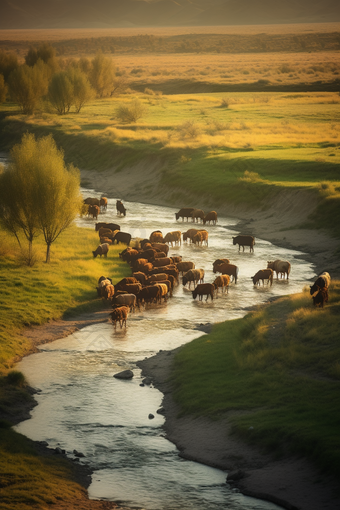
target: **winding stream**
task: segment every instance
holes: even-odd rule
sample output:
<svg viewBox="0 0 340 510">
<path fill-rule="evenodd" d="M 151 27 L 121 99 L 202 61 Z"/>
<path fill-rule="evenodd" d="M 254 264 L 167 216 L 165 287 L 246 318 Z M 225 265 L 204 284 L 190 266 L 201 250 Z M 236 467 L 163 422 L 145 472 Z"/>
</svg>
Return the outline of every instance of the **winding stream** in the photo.
<svg viewBox="0 0 340 510">
<path fill-rule="evenodd" d="M 173 349 L 203 335 L 197 329 L 198 325 L 242 317 L 249 306 L 262 303 L 275 296 L 300 292 L 303 286 L 315 276 L 312 265 L 305 261 L 301 252 L 280 248 L 260 239 L 256 239 L 255 254 L 239 253 L 231 238 L 237 230 L 237 221 L 229 218 L 219 218 L 218 226 L 206 226 L 209 233 L 209 247 L 199 247 L 184 245 L 170 249 L 169 254 L 181 254 L 184 260 L 194 260 L 196 267 L 205 268 L 205 282 L 213 281 L 212 263 L 216 258 L 227 257 L 240 268 L 238 284 L 230 284 L 229 293 L 207 302 L 193 301 L 190 291 L 179 285 L 167 304 L 151 305 L 129 316 L 126 329 L 114 331 L 110 322 L 87 327 L 63 339 L 41 346 L 39 353 L 25 358 L 17 365 L 32 386 L 41 390 L 36 397 L 39 405 L 33 409 L 32 418 L 18 425 L 17 430 L 34 440 L 47 441 L 50 447 L 60 446 L 72 457 L 74 448 L 86 456 L 79 461 L 89 464 L 94 470 L 89 491 L 90 498 L 112 500 L 129 507 L 151 510 L 214 510 L 225 508 L 232 510 L 272 510 L 280 508 L 273 504 L 244 496 L 225 485 L 226 473 L 197 463 L 181 459 L 175 446 L 162 436 L 163 416 L 156 413 L 162 402 L 162 394 L 153 387 L 141 386 L 141 372 L 135 363 L 162 350 Z M 127 216 L 116 221 L 115 199 L 109 199 L 108 211 L 100 216 L 100 221 L 114 221 L 120 223 L 122 231 L 127 231 L 134 237 L 148 237 L 153 230 L 161 229 L 163 233 L 174 230 L 186 231 L 192 225 L 175 221 L 175 209 L 165 207 L 126 202 Z M 292 265 L 290 281 L 274 281 L 272 287 L 254 288 L 250 277 L 259 269 L 266 267 L 266 260 L 288 259 Z M 134 378 L 129 381 L 116 380 L 112 375 L 126 368 L 134 370 Z M 80 226 L 93 226 L 93 220 L 85 218 L 77 220 Z M 95 197 L 100 194 L 87 190 L 84 194 Z M 149 419 L 149 413 L 154 414 L 154 419 Z M 94 247 L 89 247 L 89 255 Z"/>
</svg>

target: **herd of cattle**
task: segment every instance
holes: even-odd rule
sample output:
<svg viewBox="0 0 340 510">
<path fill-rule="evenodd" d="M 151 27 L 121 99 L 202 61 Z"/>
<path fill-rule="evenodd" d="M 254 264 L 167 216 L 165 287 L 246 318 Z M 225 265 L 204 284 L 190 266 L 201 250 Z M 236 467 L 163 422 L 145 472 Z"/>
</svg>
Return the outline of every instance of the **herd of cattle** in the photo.
<svg viewBox="0 0 340 510">
<path fill-rule="evenodd" d="M 97 289 L 98 296 L 111 301 L 112 307 L 111 319 L 116 329 L 117 321 L 122 328 L 126 323 L 129 312 L 147 303 L 159 303 L 172 296 L 174 286 L 178 285 L 180 276 L 182 277 L 182 285 L 190 288 L 193 283 L 192 298 L 202 300 L 205 295 L 207 302 L 209 295 L 212 301 L 219 290 L 227 293 L 230 283 L 237 283 L 239 268 L 230 262 L 227 258 L 215 260 L 212 266 L 213 272 L 219 274 L 212 283 L 204 283 L 204 269 L 196 269 L 193 261 L 183 261 L 181 256 L 168 256 L 169 248 L 181 244 L 182 240 L 200 246 L 204 244 L 208 247 L 208 230 L 190 227 L 186 232 L 174 231 L 164 234 L 159 230 L 151 233 L 149 239 L 138 240 L 138 247 L 130 248 L 131 236 L 128 232 L 121 232 L 119 224 L 102 222 L 94 224 L 99 236 L 100 243 L 96 250 L 92 252 L 94 257 L 101 256 L 107 257 L 110 244 L 121 243 L 127 246 L 119 256 L 131 266 L 132 276 L 123 279 L 114 286 L 111 279 L 103 276 L 99 277 Z M 267 261 L 267 267 L 260 270 L 251 278 L 255 286 L 266 283 L 272 285 L 275 272 L 277 279 L 282 278 L 288 280 L 292 264 L 284 260 Z M 314 305 L 322 307 L 328 300 L 328 289 L 330 281 L 329 273 L 322 273 L 310 288 Z M 193 208 L 184 208 L 175 214 L 175 218 L 195 222 L 210 223 L 217 224 L 217 212 L 212 211 L 205 215 L 202 210 Z M 250 252 L 254 252 L 255 238 L 250 235 L 238 235 L 233 238 L 233 245 L 238 245 L 238 251 L 249 247 Z M 108 199 L 86 199 L 89 207 L 93 206 L 106 208 Z M 118 199 L 116 205 L 118 215 L 126 215 L 126 209 Z M 92 200 L 99 200 L 99 205 L 88 203 Z"/>
</svg>

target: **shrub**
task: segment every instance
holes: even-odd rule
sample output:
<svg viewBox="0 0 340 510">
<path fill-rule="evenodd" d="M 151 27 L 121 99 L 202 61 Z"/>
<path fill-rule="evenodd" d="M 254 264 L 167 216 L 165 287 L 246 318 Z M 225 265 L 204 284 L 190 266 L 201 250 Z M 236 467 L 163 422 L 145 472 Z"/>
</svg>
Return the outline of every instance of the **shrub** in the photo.
<svg viewBox="0 0 340 510">
<path fill-rule="evenodd" d="M 201 132 L 201 131 L 197 125 L 192 121 L 187 121 L 180 126 L 180 131 L 183 136 L 183 137 L 190 138 L 196 138 Z"/>
<path fill-rule="evenodd" d="M 126 123 L 134 123 L 141 118 L 146 114 L 146 108 L 140 100 L 136 99 L 128 105 L 121 105 L 116 109 L 115 114 L 116 118 L 120 121 Z"/>
<path fill-rule="evenodd" d="M 23 373 L 19 371 L 14 370 L 12 371 L 11 371 L 7 374 L 6 379 L 8 383 L 14 386 L 21 387 L 23 387 L 26 383 L 25 377 Z"/>
</svg>

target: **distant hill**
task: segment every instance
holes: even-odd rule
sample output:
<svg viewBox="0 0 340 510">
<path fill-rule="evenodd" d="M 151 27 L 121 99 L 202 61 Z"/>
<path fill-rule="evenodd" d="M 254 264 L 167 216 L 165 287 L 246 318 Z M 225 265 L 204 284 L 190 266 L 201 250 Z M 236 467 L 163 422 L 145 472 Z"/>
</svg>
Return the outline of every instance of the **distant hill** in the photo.
<svg viewBox="0 0 340 510">
<path fill-rule="evenodd" d="M 340 0 L 156 0 L 0 0 L 0 29 L 39 28 L 86 28 L 121 27 L 227 25 L 233 25 L 277 23 L 300 23 L 333 22 L 340 21 Z"/>
</svg>

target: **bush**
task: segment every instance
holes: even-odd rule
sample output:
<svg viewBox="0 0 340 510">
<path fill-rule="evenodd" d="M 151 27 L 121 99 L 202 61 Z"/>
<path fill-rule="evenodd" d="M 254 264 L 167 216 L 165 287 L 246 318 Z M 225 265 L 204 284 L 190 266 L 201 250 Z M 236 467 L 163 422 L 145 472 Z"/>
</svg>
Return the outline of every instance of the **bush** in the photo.
<svg viewBox="0 0 340 510">
<path fill-rule="evenodd" d="M 146 107 L 137 99 L 128 105 L 121 105 L 116 109 L 115 114 L 116 118 L 120 121 L 126 123 L 134 123 L 141 118 L 146 114 Z"/>
<path fill-rule="evenodd" d="M 6 379 L 8 383 L 14 386 L 21 387 L 23 387 L 26 383 L 25 377 L 22 372 L 14 370 L 12 371 L 11 371 L 7 374 Z"/>
</svg>

